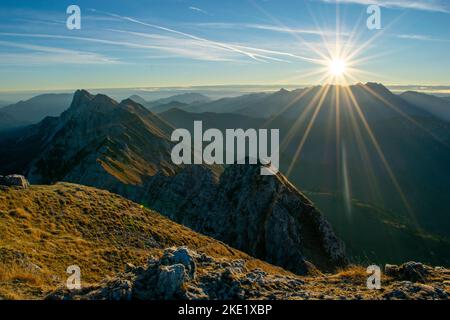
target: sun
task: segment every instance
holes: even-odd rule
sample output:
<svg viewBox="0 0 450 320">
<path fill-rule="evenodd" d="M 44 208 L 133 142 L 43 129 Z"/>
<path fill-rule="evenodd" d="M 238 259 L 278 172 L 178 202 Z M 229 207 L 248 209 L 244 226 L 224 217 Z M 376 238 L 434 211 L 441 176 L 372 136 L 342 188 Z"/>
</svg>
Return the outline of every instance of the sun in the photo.
<svg viewBox="0 0 450 320">
<path fill-rule="evenodd" d="M 336 77 L 340 77 L 344 75 L 345 75 L 347 69 L 347 65 L 345 61 L 341 59 L 333 59 L 332 61 L 331 59 L 328 66 L 330 74 Z"/>
</svg>

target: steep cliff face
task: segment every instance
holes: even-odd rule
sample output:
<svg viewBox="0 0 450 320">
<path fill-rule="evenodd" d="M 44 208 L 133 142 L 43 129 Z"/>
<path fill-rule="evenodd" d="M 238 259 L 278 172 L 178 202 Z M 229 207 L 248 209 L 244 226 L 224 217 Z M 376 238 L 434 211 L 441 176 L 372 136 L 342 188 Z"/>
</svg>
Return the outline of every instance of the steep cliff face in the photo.
<svg viewBox="0 0 450 320">
<path fill-rule="evenodd" d="M 299 274 L 306 274 L 314 265 L 323 270 L 331 270 L 338 266 L 344 266 L 347 262 L 343 244 L 335 235 L 327 221 L 308 199 L 304 196 L 280 173 L 273 176 L 261 176 L 259 165 L 234 165 L 228 167 L 217 182 L 211 174 L 199 167 L 188 169 L 162 183 L 160 188 L 149 188 L 145 199 L 150 207 L 195 230 L 213 237 L 254 256 Z"/>
<path fill-rule="evenodd" d="M 213 237 L 254 256 L 300 274 L 307 273 L 314 265 L 323 270 L 329 270 L 346 264 L 343 245 L 336 237 L 325 219 L 305 197 L 281 174 L 261 177 L 259 165 L 234 165 L 227 167 L 221 175 L 223 168 L 212 166 L 176 166 L 171 162 L 170 155 L 172 144 L 169 137 L 173 129 L 156 115 L 131 100 L 126 100 L 119 103 L 102 94 L 94 96 L 85 91 L 77 91 L 71 107 L 56 120 L 51 122 L 43 137 L 37 138 L 33 136 L 31 141 L 41 141 L 40 150 L 27 167 L 27 176 L 32 183 L 53 183 L 57 181 L 66 181 L 106 189 L 143 204 L 197 231 Z"/>
</svg>

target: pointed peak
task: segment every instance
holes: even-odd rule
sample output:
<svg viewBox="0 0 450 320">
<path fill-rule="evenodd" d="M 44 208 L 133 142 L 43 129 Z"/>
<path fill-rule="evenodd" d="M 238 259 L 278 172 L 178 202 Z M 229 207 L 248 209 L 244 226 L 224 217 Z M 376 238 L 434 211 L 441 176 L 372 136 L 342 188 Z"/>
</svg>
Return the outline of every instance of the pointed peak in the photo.
<svg viewBox="0 0 450 320">
<path fill-rule="evenodd" d="M 77 90 L 74 95 L 70 108 L 64 113 L 67 118 L 73 115 L 81 112 L 95 109 L 98 110 L 109 110 L 114 107 L 118 103 L 116 101 L 107 96 L 102 94 L 92 95 L 88 91 L 84 90 Z"/>
<path fill-rule="evenodd" d="M 74 100 L 77 99 L 85 99 L 92 100 L 93 96 L 93 95 L 88 92 L 89 91 L 82 89 L 78 89 L 80 90 L 76 90 L 74 94 Z"/>
<path fill-rule="evenodd" d="M 367 82 L 365 85 L 365 86 L 375 90 L 385 91 L 389 91 L 390 90 L 386 88 L 383 84 L 379 83 L 371 82 Z"/>
<path fill-rule="evenodd" d="M 71 105 L 69 109 L 72 109 L 77 108 L 80 106 L 88 104 L 94 97 L 94 96 L 87 91 L 83 89 L 82 89 L 75 91 Z"/>
<path fill-rule="evenodd" d="M 285 93 L 289 93 L 290 91 L 284 88 L 282 88 L 276 93 L 281 93 L 281 94 Z"/>
</svg>

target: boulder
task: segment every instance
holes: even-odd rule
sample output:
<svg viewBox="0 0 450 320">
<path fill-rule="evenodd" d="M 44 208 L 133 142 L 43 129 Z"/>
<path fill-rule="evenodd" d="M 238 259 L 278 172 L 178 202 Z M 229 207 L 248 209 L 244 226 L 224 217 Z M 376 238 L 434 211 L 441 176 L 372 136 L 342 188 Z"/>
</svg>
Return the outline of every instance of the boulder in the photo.
<svg viewBox="0 0 450 320">
<path fill-rule="evenodd" d="M 157 286 L 157 290 L 163 299 L 167 299 L 171 300 L 182 297 L 183 287 L 185 282 L 186 274 L 185 267 L 181 264 L 176 264 L 169 266 L 161 266 L 158 278 Z"/>
<path fill-rule="evenodd" d="M 414 282 L 424 282 L 429 272 L 430 267 L 418 262 L 414 262 L 410 261 L 400 266 L 394 265 L 388 265 L 390 264 L 385 265 L 385 274 L 394 278 Z"/>
<path fill-rule="evenodd" d="M 190 251 L 187 247 L 181 247 L 179 248 L 172 248 L 166 249 L 162 258 L 160 262 L 164 265 L 170 265 L 179 264 L 183 265 L 186 271 L 187 276 L 191 279 L 195 279 L 196 269 L 196 264 L 194 258 L 194 253 Z"/>
<path fill-rule="evenodd" d="M 28 181 L 25 177 L 21 175 L 13 174 L 14 175 L 0 176 L 0 185 L 9 187 L 13 186 L 14 187 L 19 187 L 25 189 L 29 187 L 30 185 Z"/>
</svg>

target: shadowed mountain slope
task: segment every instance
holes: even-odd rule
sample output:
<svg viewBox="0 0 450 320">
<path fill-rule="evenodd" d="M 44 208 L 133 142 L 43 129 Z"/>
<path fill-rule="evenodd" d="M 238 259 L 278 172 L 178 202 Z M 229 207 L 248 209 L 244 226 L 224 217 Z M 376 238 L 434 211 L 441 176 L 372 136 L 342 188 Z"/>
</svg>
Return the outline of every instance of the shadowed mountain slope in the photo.
<svg viewBox="0 0 450 320">
<path fill-rule="evenodd" d="M 21 101 L 17 103 L 1 108 L 0 111 L 8 114 L 13 117 L 18 121 L 30 124 L 36 123 L 48 116 L 58 116 L 69 107 L 73 96 L 72 94 L 42 94 L 25 101 Z"/>
<path fill-rule="evenodd" d="M 450 101 L 431 95 L 426 94 L 412 91 L 408 91 L 400 95 L 403 99 L 416 106 L 430 113 L 443 120 L 450 122 Z"/>
</svg>

